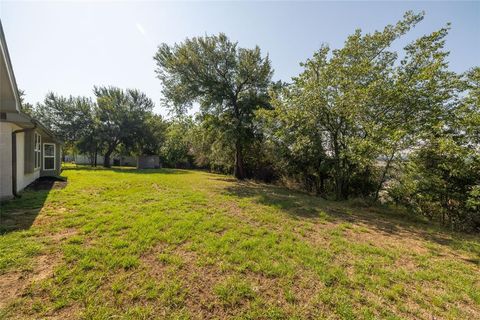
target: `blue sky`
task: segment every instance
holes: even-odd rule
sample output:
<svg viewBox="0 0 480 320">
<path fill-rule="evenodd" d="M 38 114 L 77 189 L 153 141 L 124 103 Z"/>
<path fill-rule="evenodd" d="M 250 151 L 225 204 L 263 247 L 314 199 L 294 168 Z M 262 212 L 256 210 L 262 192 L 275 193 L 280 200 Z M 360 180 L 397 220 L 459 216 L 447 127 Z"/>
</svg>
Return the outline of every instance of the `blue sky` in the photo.
<svg viewBox="0 0 480 320">
<path fill-rule="evenodd" d="M 151 2 L 9 2 L 1 1 L 0 14 L 7 40 L 18 86 L 26 91 L 28 102 L 35 103 L 41 101 L 49 90 L 64 95 L 81 95 L 92 96 L 93 85 L 112 85 L 124 88 L 137 88 L 147 93 L 156 103 L 156 112 L 167 114 L 160 105 L 161 91 L 160 81 L 155 77 L 153 56 L 159 43 L 180 42 L 186 37 L 223 32 L 244 47 L 260 46 L 263 52 L 269 54 L 275 71 L 273 79 L 287 81 L 301 71 L 299 63 L 306 60 L 325 42 L 334 48 L 341 46 L 348 34 L 359 28 L 368 33 L 400 19 L 406 10 L 426 11 L 426 19 L 394 47 L 399 48 L 417 37 L 442 27 L 448 22 L 452 22 L 452 29 L 447 39 L 447 49 L 451 51 L 450 62 L 451 69 L 458 72 L 480 65 L 480 2 L 372 2 Z"/>
</svg>

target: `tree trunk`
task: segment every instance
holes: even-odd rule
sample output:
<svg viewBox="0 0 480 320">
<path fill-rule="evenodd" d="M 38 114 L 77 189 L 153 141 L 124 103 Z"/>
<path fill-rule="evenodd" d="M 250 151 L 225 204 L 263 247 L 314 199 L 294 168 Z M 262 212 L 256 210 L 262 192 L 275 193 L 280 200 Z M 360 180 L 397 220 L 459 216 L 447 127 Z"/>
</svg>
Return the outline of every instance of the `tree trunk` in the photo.
<svg viewBox="0 0 480 320">
<path fill-rule="evenodd" d="M 335 188 L 336 200 L 346 200 L 348 197 L 348 187 L 344 174 L 343 170 L 344 171 L 343 167 L 339 164 L 337 166 L 335 181 Z"/>
<path fill-rule="evenodd" d="M 236 128 L 237 132 L 237 139 L 235 143 L 235 154 L 234 175 L 236 179 L 242 180 L 246 178 L 243 158 L 243 154 L 242 145 L 240 141 L 241 131 L 241 120 L 239 107 L 237 103 L 238 91 L 235 98 L 232 102 L 233 107 L 236 120 L 237 120 Z"/>
<path fill-rule="evenodd" d="M 320 194 L 324 194 L 325 192 L 325 176 L 322 174 L 320 174 Z"/>
<path fill-rule="evenodd" d="M 109 168 L 111 167 L 110 158 L 113 151 L 109 150 L 105 153 L 104 158 L 104 167 Z"/>
<path fill-rule="evenodd" d="M 334 172 L 335 178 L 334 176 L 335 184 L 335 196 L 336 200 L 342 200 L 343 196 L 343 188 L 344 190 L 343 181 L 343 175 L 342 171 L 343 169 L 341 165 L 340 152 L 340 148 L 338 140 L 338 135 L 335 131 L 332 138 L 333 140 L 334 162 L 334 168 L 335 168 Z"/>
<path fill-rule="evenodd" d="M 241 142 L 237 141 L 235 145 L 235 158 L 234 175 L 236 179 L 242 180 L 246 178 L 244 165 Z"/>
<path fill-rule="evenodd" d="M 392 163 L 395 153 L 395 149 L 397 148 L 394 148 L 391 155 L 388 159 L 383 172 L 382 175 L 381 179 L 375 193 L 374 202 L 377 202 L 379 198 L 379 192 L 380 192 L 384 182 L 389 169 L 390 169 L 391 161 Z"/>
</svg>

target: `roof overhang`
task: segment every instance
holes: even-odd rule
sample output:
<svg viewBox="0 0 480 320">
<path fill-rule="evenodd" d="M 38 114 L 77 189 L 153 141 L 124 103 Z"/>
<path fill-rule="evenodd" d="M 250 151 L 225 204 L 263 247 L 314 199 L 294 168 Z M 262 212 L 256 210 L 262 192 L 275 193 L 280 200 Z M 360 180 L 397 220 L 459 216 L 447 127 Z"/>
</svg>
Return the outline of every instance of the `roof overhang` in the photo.
<svg viewBox="0 0 480 320">
<path fill-rule="evenodd" d="M 42 134 L 47 136 L 51 138 L 54 142 L 60 144 L 64 145 L 64 142 L 57 138 L 54 133 L 37 120 L 22 112 L 14 112 L 12 113 L 4 113 L 5 117 L 1 119 L 1 121 L 14 123 L 16 125 L 24 129 L 33 128 L 39 130 Z"/>
<path fill-rule="evenodd" d="M 14 112 L 10 113 L 6 113 L 5 115 L 5 119 L 1 119 L 7 122 L 11 122 L 23 128 L 31 127 L 35 124 L 30 120 L 32 119 L 23 113 L 17 112 Z"/>
<path fill-rule="evenodd" d="M 0 23 L 0 112 L 20 112 L 20 101 L 19 94 L 8 50 L 2 24 Z"/>
</svg>

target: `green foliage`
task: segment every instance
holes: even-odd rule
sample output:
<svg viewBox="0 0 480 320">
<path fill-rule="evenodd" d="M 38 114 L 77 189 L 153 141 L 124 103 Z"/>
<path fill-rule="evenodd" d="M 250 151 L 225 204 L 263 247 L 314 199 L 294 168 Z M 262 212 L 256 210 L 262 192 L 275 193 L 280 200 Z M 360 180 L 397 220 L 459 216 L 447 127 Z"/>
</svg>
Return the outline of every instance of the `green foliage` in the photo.
<svg viewBox="0 0 480 320">
<path fill-rule="evenodd" d="M 147 113 L 147 114 L 142 127 L 138 135 L 133 140 L 133 148 L 134 153 L 140 154 L 155 155 L 160 155 L 162 148 L 166 142 L 166 133 L 169 123 L 163 119 L 161 115 L 151 113 Z"/>
<path fill-rule="evenodd" d="M 467 93 L 459 105 L 446 111 L 439 126 L 432 128 L 424 137 L 423 143 L 416 151 L 412 153 L 400 172 L 398 181 L 389 192 L 394 200 L 431 219 L 437 220 L 456 229 L 471 231 L 480 231 L 480 146 L 479 142 L 480 114 L 480 108 L 478 102 L 480 82 L 480 69 L 476 68 L 467 73 L 465 82 Z"/>
<path fill-rule="evenodd" d="M 238 48 L 237 43 L 230 41 L 223 33 L 216 36 L 195 37 L 173 46 L 162 44 L 159 48 L 154 58 L 158 67 L 156 71 L 163 85 L 164 102 L 170 109 L 178 114 L 185 114 L 188 108 L 194 103 L 198 103 L 200 107 L 200 120 L 205 121 L 210 135 L 214 133 L 217 144 L 229 146 L 228 151 L 234 149 L 234 175 L 242 180 L 247 175 L 244 162 L 245 155 L 250 151 L 249 147 L 255 139 L 254 116 L 254 111 L 267 105 L 267 90 L 272 74 L 269 57 L 261 57 L 260 47 L 250 49 Z"/>
<path fill-rule="evenodd" d="M 25 100 L 25 98 L 26 94 L 24 90 L 19 89 L 18 91 L 21 108 L 21 111 L 26 114 L 30 116 L 33 116 L 34 111 L 34 107 L 31 103 L 27 103 Z"/>
<path fill-rule="evenodd" d="M 90 157 L 92 165 L 96 165 L 97 155 L 104 155 L 106 159 L 105 165 L 110 166 L 110 157 L 112 153 L 121 151 L 127 154 L 160 154 L 161 148 L 164 142 L 167 123 L 158 115 L 153 114 L 153 102 L 143 93 L 137 90 L 130 89 L 124 90 L 113 87 L 95 87 L 94 92 L 97 98 L 95 102 L 88 98 L 82 97 L 63 97 L 50 92 L 42 103 L 37 105 L 32 114 L 66 143 L 66 151 L 73 152 L 77 151 Z"/>
<path fill-rule="evenodd" d="M 66 143 L 67 148 L 73 148 L 76 142 L 80 140 L 86 135 L 88 135 L 93 122 L 92 115 L 94 107 L 94 103 L 91 99 L 84 97 L 62 97 L 51 92 L 46 95 L 44 102 L 38 104 L 33 112 L 33 116 L 46 126 L 60 139 Z"/>
<path fill-rule="evenodd" d="M 423 19 L 423 13 L 417 14 L 408 11 L 397 24 L 387 26 L 381 31 L 365 34 L 358 30 L 347 38 L 342 48 L 334 50 L 325 45 L 302 65 L 304 71 L 289 84 L 274 87 L 271 94 L 274 109 L 258 112 L 267 141 L 267 147 L 272 152 L 277 170 L 281 173 L 299 180 L 307 190 L 326 195 L 333 194 L 336 199 L 345 199 L 352 196 L 370 196 L 377 200 L 386 180 L 391 179 L 391 172 L 395 165 L 411 148 L 420 143 L 437 127 L 441 125 L 453 107 L 457 106 L 460 87 L 459 77 L 448 70 L 446 59 L 448 52 L 443 51 L 444 39 L 448 32 L 448 26 L 416 40 L 406 46 L 404 58 L 400 60 L 397 53 L 389 50 L 393 42 L 407 32 Z"/>
<path fill-rule="evenodd" d="M 161 154 L 163 162 L 167 167 L 178 168 L 188 168 L 193 166 L 193 158 L 191 154 L 191 137 L 192 139 L 191 131 L 194 124 L 191 118 L 185 117 L 174 119 L 168 122 L 168 126 L 165 132 L 165 140 L 161 148 Z"/>
<path fill-rule="evenodd" d="M 137 90 L 130 89 L 124 90 L 113 87 L 95 87 L 94 92 L 97 98 L 96 118 L 98 119 L 98 128 L 95 133 L 105 145 L 104 162 L 104 166 L 110 167 L 110 156 L 121 143 L 127 151 L 134 150 L 142 139 L 139 137 L 144 137 L 146 128 L 145 124 L 150 117 L 154 105 L 151 99 L 141 92 Z"/>
</svg>

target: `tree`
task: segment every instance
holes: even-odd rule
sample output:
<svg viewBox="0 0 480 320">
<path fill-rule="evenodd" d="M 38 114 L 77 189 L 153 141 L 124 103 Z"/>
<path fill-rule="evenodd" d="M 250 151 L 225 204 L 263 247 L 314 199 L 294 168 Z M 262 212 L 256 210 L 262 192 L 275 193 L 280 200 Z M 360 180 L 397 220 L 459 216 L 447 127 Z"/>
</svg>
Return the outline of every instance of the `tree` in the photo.
<svg viewBox="0 0 480 320">
<path fill-rule="evenodd" d="M 23 112 L 28 115 L 32 116 L 34 112 L 34 106 L 30 103 L 26 102 L 25 99 L 26 94 L 24 90 L 19 89 L 18 91 L 21 108 L 22 112 Z"/>
<path fill-rule="evenodd" d="M 480 153 L 480 67 L 475 67 L 464 74 L 464 85 L 467 92 L 457 112 L 457 116 L 462 126 L 466 145 Z"/>
<path fill-rule="evenodd" d="M 134 148 L 133 149 L 134 153 L 138 154 L 155 155 L 159 155 L 166 140 L 166 134 L 169 123 L 163 119 L 161 115 L 157 115 L 152 113 L 147 116 L 145 120 L 145 124 L 143 128 L 143 132 L 139 135 Z"/>
<path fill-rule="evenodd" d="M 392 77 L 392 90 L 387 104 L 375 115 L 380 120 L 382 125 L 377 132 L 380 139 L 376 139 L 381 147 L 385 163 L 375 195 L 376 200 L 390 170 L 397 159 L 401 160 L 410 152 L 422 144 L 436 128 L 445 125 L 451 111 L 459 105 L 460 77 L 456 74 L 448 70 L 447 58 L 449 53 L 443 50 L 445 43 L 445 38 L 448 34 L 449 24 L 447 26 L 417 39 L 405 47 L 405 56 L 394 70 Z"/>
<path fill-rule="evenodd" d="M 393 130 L 388 129 L 388 118 L 392 108 L 401 109 L 395 99 L 395 83 L 392 76 L 395 72 L 396 53 L 388 50 L 394 40 L 398 39 L 423 19 L 423 15 L 407 12 L 402 20 L 395 25 L 388 25 L 381 31 L 363 35 L 360 29 L 348 37 L 343 47 L 333 51 L 325 45 L 303 64 L 304 71 L 292 81 L 291 85 L 276 93 L 272 102 L 274 109 L 263 113 L 268 134 L 283 155 L 283 160 L 305 179 L 313 180 L 307 183 L 318 186 L 317 192 L 323 192 L 325 179 L 331 178 L 331 185 L 337 199 L 344 199 L 352 195 L 370 195 L 375 188 L 374 174 L 378 169 L 376 165 L 377 160 L 383 153 L 387 144 L 386 139 L 394 140 L 391 135 Z"/>
<path fill-rule="evenodd" d="M 234 144 L 231 143 L 230 133 L 221 118 L 213 115 L 204 115 L 200 116 L 197 116 L 197 120 L 191 130 L 194 131 L 190 134 L 191 140 L 191 148 L 195 158 L 195 164 L 201 167 L 208 168 L 214 172 L 229 173 L 234 172 L 235 162 L 235 151 Z"/>
<path fill-rule="evenodd" d="M 94 92 L 97 98 L 96 118 L 98 119 L 98 129 L 96 133 L 105 146 L 104 163 L 104 167 L 110 167 L 111 155 L 121 143 L 127 149 L 134 149 L 144 133 L 145 125 L 153 109 L 154 103 L 144 94 L 137 90 L 130 89 L 124 90 L 114 87 L 94 87 Z"/>
<path fill-rule="evenodd" d="M 267 89 L 271 79 L 272 73 L 269 57 L 262 57 L 259 47 L 252 49 L 239 48 L 236 42 L 232 42 L 223 34 L 211 36 L 199 37 L 187 39 L 182 43 L 171 46 L 164 44 L 160 46 L 154 58 L 157 64 L 156 72 L 163 85 L 163 93 L 167 107 L 171 110 L 183 115 L 193 103 L 199 103 L 202 117 L 208 118 L 215 117 L 216 131 L 221 131 L 234 150 L 234 176 L 241 180 L 247 176 L 244 161 L 245 154 L 254 137 L 253 130 L 254 111 L 267 105 Z"/>
<path fill-rule="evenodd" d="M 76 142 L 80 140 L 85 134 L 88 134 L 89 129 L 92 125 L 92 115 L 95 105 L 91 99 L 84 97 L 74 97 L 72 96 L 66 97 L 50 92 L 46 96 L 43 102 L 38 104 L 33 112 L 33 116 L 46 126 L 59 138 L 65 142 L 66 148 L 73 148 Z"/>
<path fill-rule="evenodd" d="M 398 178 L 388 192 L 396 202 L 405 205 L 413 211 L 434 220 L 439 220 L 443 224 L 459 230 L 476 231 L 480 230 L 480 119 L 479 91 L 480 93 L 480 68 L 477 67 L 466 73 L 460 87 L 464 92 L 461 100 L 443 109 L 437 119 L 425 124 L 430 128 L 422 136 L 421 144 L 411 154 L 403 166 Z M 430 99 L 436 96 L 430 93 Z"/>
<path fill-rule="evenodd" d="M 167 166 L 176 168 L 183 167 L 190 167 L 193 163 L 191 151 L 191 131 L 194 125 L 193 120 L 189 117 L 182 117 L 170 120 L 165 133 L 165 139 L 161 149 L 161 153 L 162 159 Z"/>
<path fill-rule="evenodd" d="M 259 119 L 262 123 L 262 130 L 266 138 L 265 148 L 271 153 L 276 170 L 282 175 L 299 180 L 306 190 L 321 195 L 325 193 L 325 181 L 328 175 L 328 169 L 326 165 L 327 158 L 324 140 L 324 132 L 318 129 L 317 119 L 311 116 L 305 104 L 296 99 L 299 92 L 293 87 L 285 84 L 273 88 L 270 95 L 272 99 L 273 110 L 264 110 L 258 113 Z"/>
<path fill-rule="evenodd" d="M 83 128 L 83 133 L 76 142 L 76 148 L 80 153 L 88 155 L 92 167 L 96 167 L 98 155 L 103 153 L 104 149 L 104 143 L 98 133 L 100 124 L 93 109 L 90 114 L 86 115 L 88 121 L 86 122 L 87 126 Z"/>
</svg>

